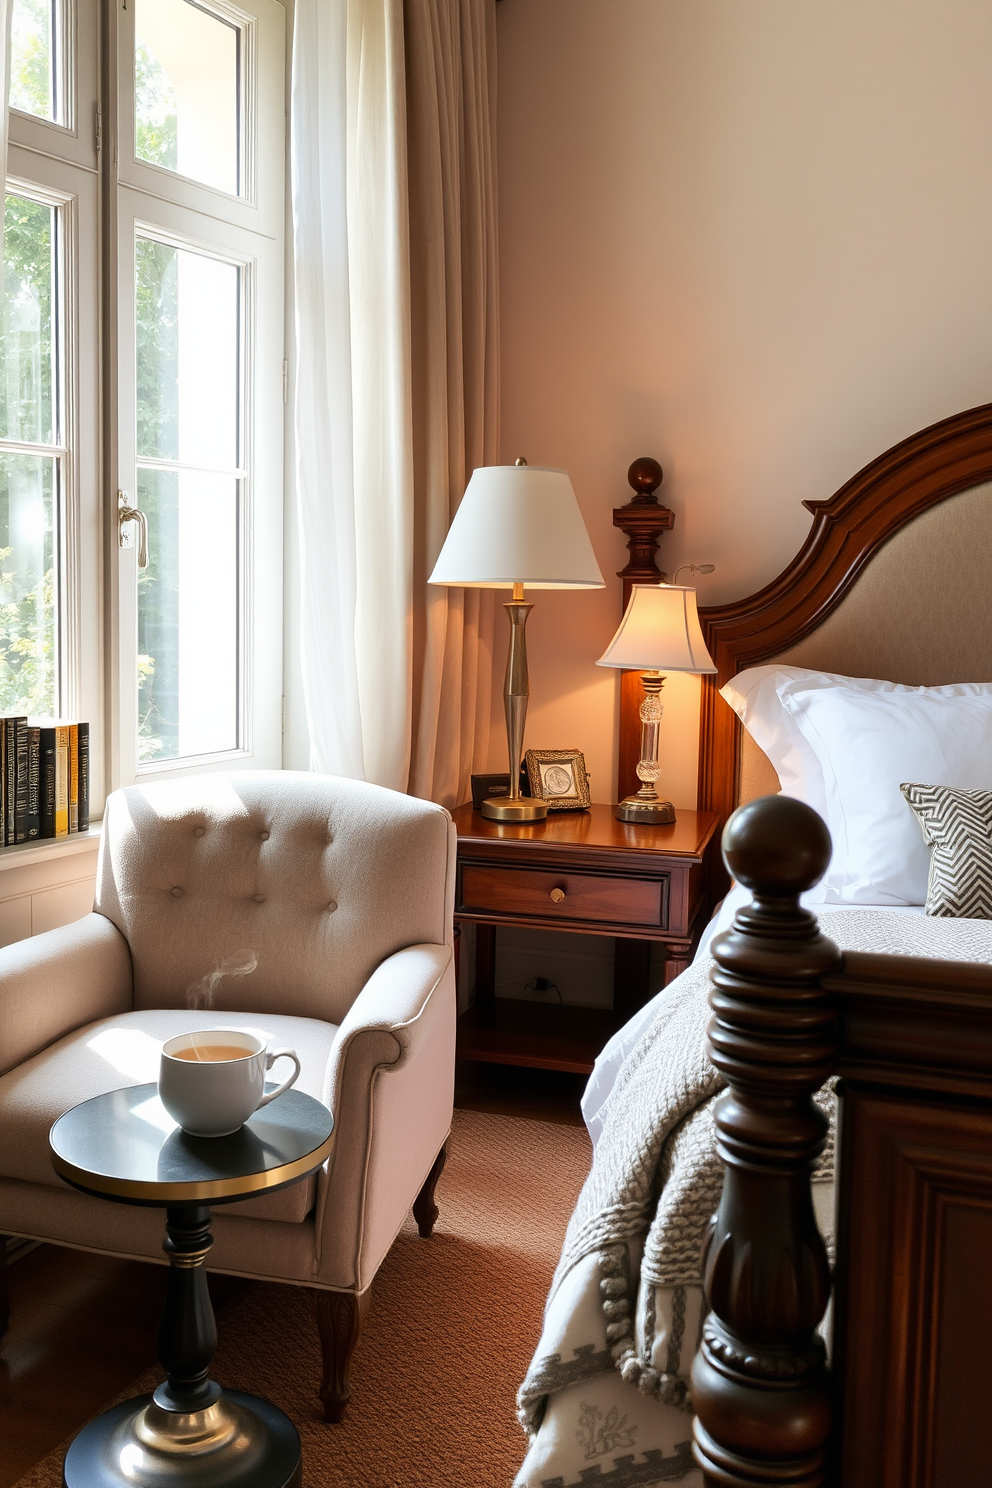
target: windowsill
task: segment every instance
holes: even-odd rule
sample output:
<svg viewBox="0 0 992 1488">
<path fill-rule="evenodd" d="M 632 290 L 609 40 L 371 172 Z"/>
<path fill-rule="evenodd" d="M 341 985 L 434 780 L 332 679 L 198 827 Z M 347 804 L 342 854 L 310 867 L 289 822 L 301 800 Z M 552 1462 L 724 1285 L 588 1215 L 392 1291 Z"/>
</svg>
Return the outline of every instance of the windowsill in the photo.
<svg viewBox="0 0 992 1488">
<path fill-rule="evenodd" d="M 96 821 L 84 832 L 74 833 L 67 837 L 41 839 L 0 848 L 0 872 L 10 868 L 23 867 L 28 863 L 40 862 L 93 850 L 98 847 L 102 833 L 102 821 Z"/>
</svg>

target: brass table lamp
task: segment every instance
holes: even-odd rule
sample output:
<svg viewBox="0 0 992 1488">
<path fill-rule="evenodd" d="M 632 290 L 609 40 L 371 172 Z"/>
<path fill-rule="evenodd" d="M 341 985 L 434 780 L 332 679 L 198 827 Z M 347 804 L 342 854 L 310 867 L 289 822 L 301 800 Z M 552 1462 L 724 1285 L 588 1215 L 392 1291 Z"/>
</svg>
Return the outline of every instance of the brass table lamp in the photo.
<svg viewBox="0 0 992 1488">
<path fill-rule="evenodd" d="M 532 605 L 525 600 L 525 586 L 534 589 L 595 588 L 605 587 L 570 481 L 565 471 L 529 466 L 520 459 L 516 465 L 481 467 L 474 471 L 452 523 L 429 582 L 449 586 L 511 589 L 511 598 L 505 605 L 511 629 L 504 684 L 504 698 L 509 761 L 509 796 L 484 800 L 482 816 L 502 822 L 534 822 L 547 815 L 545 802 L 521 796 L 519 781 L 529 689 L 525 628 Z"/>
<path fill-rule="evenodd" d="M 619 803 L 614 814 L 618 820 L 647 825 L 671 824 L 676 818 L 672 802 L 658 798 L 656 784 L 660 771 L 658 756 L 660 724 L 663 713 L 660 693 L 665 681 L 664 672 L 714 673 L 716 669 L 705 645 L 698 617 L 695 590 L 673 585 L 634 585 L 621 624 L 598 665 L 641 671 L 645 697 L 640 708 L 641 732 L 640 759 L 635 771 L 642 783 L 640 791 Z"/>
</svg>

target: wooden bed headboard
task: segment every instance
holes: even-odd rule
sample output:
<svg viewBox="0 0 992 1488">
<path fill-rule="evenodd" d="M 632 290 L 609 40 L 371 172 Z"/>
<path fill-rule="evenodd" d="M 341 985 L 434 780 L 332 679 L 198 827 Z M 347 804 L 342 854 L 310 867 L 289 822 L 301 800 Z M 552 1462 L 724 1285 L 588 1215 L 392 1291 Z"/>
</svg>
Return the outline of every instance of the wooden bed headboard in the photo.
<svg viewBox="0 0 992 1488">
<path fill-rule="evenodd" d="M 779 789 L 771 763 L 751 741 L 718 691 L 739 670 L 775 661 L 919 685 L 992 679 L 992 403 L 940 422 L 898 444 L 859 472 L 828 501 L 805 503 L 815 519 L 802 550 L 780 576 L 755 595 L 725 606 L 703 608 L 698 612 L 718 674 L 702 678 L 698 805 L 725 818 L 742 802 Z"/>
<path fill-rule="evenodd" d="M 829 861 L 830 844 L 821 821 L 801 803 L 781 798 L 748 805 L 727 834 L 734 874 L 755 896 L 715 944 L 709 1055 L 730 1086 L 714 1110 L 727 1177 L 706 1253 L 707 1318 L 693 1373 L 695 1454 L 708 1488 L 971 1488 L 992 1478 L 987 1354 L 992 1308 L 988 1263 L 992 1231 L 992 965 L 837 951 L 798 901 Z M 992 680 L 992 404 L 935 425 L 883 454 L 825 503 L 809 503 L 815 521 L 801 553 L 776 581 L 740 603 L 699 611 L 718 675 L 703 682 L 699 805 L 729 815 L 742 794 L 762 794 L 760 761 L 745 757 L 740 724 L 717 690 L 742 668 L 775 660 L 914 684 Z M 809 1178 L 827 1126 L 810 1097 L 833 1074 L 840 1076 L 833 1380 L 815 1330 L 828 1296 L 826 1256 L 813 1214 Z"/>
</svg>

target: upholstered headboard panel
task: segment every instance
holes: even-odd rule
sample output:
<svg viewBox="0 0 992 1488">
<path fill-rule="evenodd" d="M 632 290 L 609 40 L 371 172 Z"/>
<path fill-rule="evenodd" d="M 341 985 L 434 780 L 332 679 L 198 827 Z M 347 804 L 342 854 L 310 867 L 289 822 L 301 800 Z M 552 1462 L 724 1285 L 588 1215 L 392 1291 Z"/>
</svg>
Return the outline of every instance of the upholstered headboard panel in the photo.
<svg viewBox="0 0 992 1488">
<path fill-rule="evenodd" d="M 992 681 L 992 482 L 985 482 L 928 509 L 894 534 L 863 568 L 852 588 L 815 631 L 770 660 L 854 676 L 873 677 L 915 685 L 937 685 L 954 682 Z M 779 790 L 778 779 L 769 760 L 747 734 L 742 737 L 739 803 Z"/>
<path fill-rule="evenodd" d="M 795 560 L 767 587 L 741 601 L 700 611 L 700 619 L 718 674 L 703 681 L 700 736 L 699 805 L 727 817 L 737 803 L 779 788 L 768 760 L 744 737 L 736 716 L 719 695 L 719 687 L 741 670 L 777 660 L 850 675 L 872 676 L 917 685 L 992 680 L 992 403 L 935 424 L 890 449 L 856 475 L 827 502 L 805 503 L 815 517 L 808 538 Z"/>
</svg>

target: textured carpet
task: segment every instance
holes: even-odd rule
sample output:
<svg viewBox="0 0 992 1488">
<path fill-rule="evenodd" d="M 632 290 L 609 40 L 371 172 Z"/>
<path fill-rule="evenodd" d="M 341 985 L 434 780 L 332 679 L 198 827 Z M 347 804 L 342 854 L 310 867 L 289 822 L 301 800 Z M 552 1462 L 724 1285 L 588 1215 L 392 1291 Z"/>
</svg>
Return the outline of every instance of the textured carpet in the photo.
<svg viewBox="0 0 992 1488">
<path fill-rule="evenodd" d="M 568 1218 L 590 1163 L 590 1147 L 583 1128 L 456 1110 L 447 1166 L 436 1191 L 441 1215 L 431 1241 L 421 1241 L 411 1220 L 397 1238 L 373 1284 L 371 1310 L 352 1367 L 353 1396 L 346 1421 L 337 1427 L 324 1423 L 318 1409 L 319 1348 L 307 1294 L 296 1288 L 254 1283 L 221 1314 L 219 1347 L 211 1373 L 224 1385 L 268 1397 L 289 1415 L 302 1435 L 305 1488 L 508 1488 L 524 1454 L 524 1439 L 514 1415 L 514 1396 L 539 1335 L 542 1309 Z M 16 1488 L 59 1488 L 64 1448 L 59 1448 L 20 1480 Z M 138 1378 L 128 1395 L 148 1390 L 158 1374 Z"/>
</svg>

